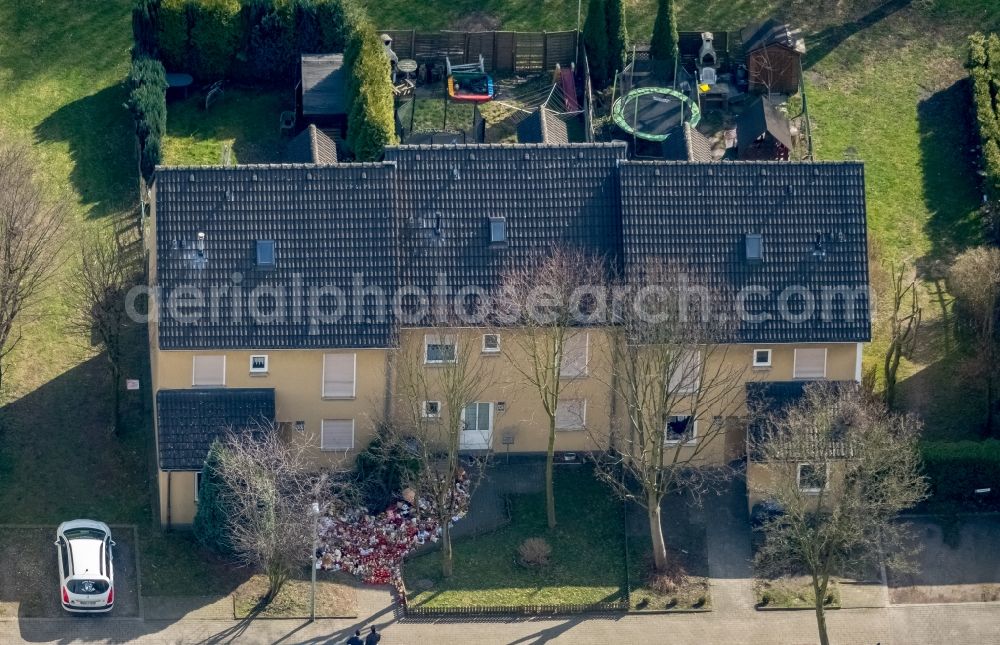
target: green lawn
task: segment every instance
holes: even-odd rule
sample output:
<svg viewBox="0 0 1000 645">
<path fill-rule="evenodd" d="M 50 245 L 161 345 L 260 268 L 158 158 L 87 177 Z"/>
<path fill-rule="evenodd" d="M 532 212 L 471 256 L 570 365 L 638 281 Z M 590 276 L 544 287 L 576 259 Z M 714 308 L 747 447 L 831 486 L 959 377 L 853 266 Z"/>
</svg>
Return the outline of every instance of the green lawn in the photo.
<svg viewBox="0 0 1000 645">
<path fill-rule="evenodd" d="M 705 3 L 690 1 L 678 3 L 681 29 L 733 28 L 774 11 L 804 29 L 810 52 L 807 62 L 808 94 L 820 159 L 860 158 L 866 162 L 870 226 L 877 258 L 915 262 L 928 288 L 925 341 L 917 355 L 903 366 L 902 400 L 924 416 L 934 437 L 974 433 L 979 406 L 969 394 L 962 360 L 947 357 L 955 349 L 947 330 L 948 298 L 941 267 L 955 251 L 979 240 L 978 227 L 972 215 L 978 201 L 969 164 L 961 87 L 964 35 L 972 29 L 1000 28 L 1000 4 L 990 0 L 914 0 L 913 4 L 893 3 L 886 12 L 865 13 L 881 3 L 856 1 L 838 4 L 764 0 Z M 10 363 L 0 408 L 0 522 L 56 522 L 71 515 L 92 514 L 108 521 L 137 523 L 147 556 L 142 559 L 146 592 L 188 591 L 199 586 L 202 559 L 194 546 L 154 529 L 149 469 L 153 459 L 146 399 L 131 400 L 135 414 L 120 438 L 108 434 L 105 378 L 86 339 L 67 333 L 65 321 L 72 308 L 63 279 L 70 265 L 65 261 L 23 327 L 23 339 Z M 66 201 L 71 218 L 70 241 L 88 227 L 126 223 L 136 204 L 136 174 L 131 121 L 122 105 L 130 42 L 129 0 L 49 0 L 43 4 L 17 0 L 0 3 L 0 136 L 30 141 L 39 160 L 39 173 L 51 196 Z M 214 163 L 221 157 L 221 142 L 232 142 L 234 160 L 246 162 L 270 158 L 278 141 L 278 114 L 286 102 L 274 95 L 256 98 L 233 89 L 208 115 L 187 104 L 172 106 L 167 150 L 168 162 Z M 575 26 L 576 3 L 571 0 L 456 0 L 440 1 L 367 0 L 376 23 L 382 27 L 442 28 L 473 12 L 492 14 L 504 29 L 563 29 Z M 639 41 L 649 38 L 654 0 L 636 0 L 627 4 L 631 34 Z M 145 378 L 142 339 L 137 339 L 130 373 Z M 573 568 L 580 578 L 607 572 L 578 557 Z M 502 556 L 464 545 L 470 556 L 510 561 L 511 542 Z M 552 540 L 573 549 L 572 536 L 561 533 L 576 520 L 568 515 Z M 520 573 L 526 594 L 547 597 Z M 884 343 L 878 335 L 868 355 L 875 362 Z M 501 540 L 500 534 L 468 544 Z M 481 584 L 500 584 L 505 580 L 495 577 Z M 604 587 L 613 596 L 615 581 Z"/>
<path fill-rule="evenodd" d="M 206 579 L 205 568 L 218 565 L 203 558 L 191 541 L 161 532 L 154 518 L 151 467 L 153 460 L 148 394 L 123 397 L 129 408 L 120 436 L 111 435 L 108 383 L 102 364 L 85 338 L 68 331 L 66 321 L 74 307 L 64 283 L 71 268 L 75 241 L 88 227 L 130 227 L 138 200 L 132 123 L 126 108 L 122 81 L 127 71 L 131 41 L 130 0 L 47 0 L 44 4 L 19 0 L 0 3 L 0 139 L 29 141 L 38 160 L 38 172 L 50 196 L 65 201 L 70 224 L 58 272 L 24 321 L 23 337 L 8 366 L 0 399 L 0 523 L 55 523 L 86 515 L 115 524 L 136 523 L 141 531 L 143 588 L 146 593 L 188 593 L 216 584 Z M 127 372 L 148 386 L 145 334 L 139 329 L 134 337 Z"/>
<path fill-rule="evenodd" d="M 208 111 L 203 109 L 203 97 L 194 92 L 187 100 L 172 102 L 168 105 L 167 135 L 164 141 L 164 165 L 217 165 L 222 163 L 225 147 L 230 151 L 230 163 L 268 163 L 280 161 L 286 140 L 280 135 L 279 118 L 283 110 L 294 110 L 294 98 L 291 91 L 255 91 L 244 89 L 230 88 L 225 91 L 222 99 L 212 105 Z"/>
<path fill-rule="evenodd" d="M 935 438 L 977 436 L 983 397 L 950 335 L 950 299 L 944 279 L 946 266 L 955 253 L 982 240 L 976 215 L 979 199 L 975 173 L 968 152 L 973 147 L 964 72 L 965 38 L 972 29 L 1000 29 L 1000 4 L 991 0 L 853 0 L 835 5 L 787 0 L 739 0 L 710 3 L 678 0 L 678 19 L 681 30 L 736 29 L 756 19 L 776 14 L 803 30 L 809 52 L 805 60 L 807 93 L 817 158 L 825 160 L 860 159 L 866 163 L 867 200 L 873 263 L 873 285 L 882 306 L 876 319 L 875 338 L 866 353 L 866 364 L 877 365 L 884 350 L 887 286 L 879 267 L 885 263 L 905 263 L 917 269 L 924 288 L 924 331 L 918 351 L 900 367 L 901 403 L 925 419 L 928 435 Z M 415 3 L 399 0 L 369 0 L 366 4 L 379 27 L 426 30 L 467 27 L 461 20 L 478 11 L 476 22 L 511 30 L 557 30 L 576 26 L 576 3 L 571 0 L 491 0 L 475 2 L 455 0 Z M 636 0 L 626 3 L 628 31 L 636 41 L 649 41 L 655 10 L 655 0 Z"/>
<path fill-rule="evenodd" d="M 624 570 L 623 517 L 621 503 L 612 497 L 605 485 L 595 479 L 588 467 L 564 467 L 556 469 L 555 487 L 559 525 L 551 532 L 546 525 L 544 493 L 515 495 L 510 498 L 511 523 L 498 531 L 477 537 L 459 540 L 454 544 L 455 569 L 453 577 L 444 580 L 440 574 L 440 557 L 436 551 L 405 562 L 404 576 L 413 604 L 434 608 L 490 605 L 585 604 L 619 600 L 623 598 Z M 516 562 L 518 546 L 529 537 L 543 537 L 553 549 L 550 564 L 540 570 L 529 570 Z M 433 582 L 431 589 L 421 591 L 421 582 Z"/>
</svg>

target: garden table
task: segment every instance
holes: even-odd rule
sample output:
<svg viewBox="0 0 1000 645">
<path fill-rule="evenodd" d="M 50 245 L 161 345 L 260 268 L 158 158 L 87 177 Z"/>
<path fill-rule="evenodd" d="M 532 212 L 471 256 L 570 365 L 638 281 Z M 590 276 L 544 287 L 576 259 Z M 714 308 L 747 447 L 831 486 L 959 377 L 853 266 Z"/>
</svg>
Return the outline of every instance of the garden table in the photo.
<svg viewBox="0 0 1000 645">
<path fill-rule="evenodd" d="M 190 74 L 184 73 L 169 73 L 165 75 L 168 85 L 168 89 L 182 90 L 185 98 L 187 98 L 189 88 L 193 83 L 193 78 Z"/>
</svg>

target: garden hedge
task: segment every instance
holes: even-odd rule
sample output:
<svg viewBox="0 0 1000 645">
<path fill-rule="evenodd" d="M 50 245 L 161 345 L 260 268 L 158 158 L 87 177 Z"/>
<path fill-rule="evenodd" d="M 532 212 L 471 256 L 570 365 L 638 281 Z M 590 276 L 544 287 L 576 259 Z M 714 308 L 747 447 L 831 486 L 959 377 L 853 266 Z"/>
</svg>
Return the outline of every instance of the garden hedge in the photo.
<svg viewBox="0 0 1000 645">
<path fill-rule="evenodd" d="M 132 12 L 132 20 L 134 43 L 132 53 L 133 57 L 145 56 L 152 57 L 158 56 L 156 28 L 159 21 L 159 14 L 160 0 L 135 0 Z"/>
<path fill-rule="evenodd" d="M 191 4 L 189 29 L 191 53 L 190 60 L 194 73 L 200 78 L 207 79 L 220 78 L 226 76 L 232 63 L 235 59 L 243 35 L 243 23 L 241 19 L 241 6 L 239 0 L 199 0 Z"/>
<path fill-rule="evenodd" d="M 136 0 L 133 10 L 133 25 L 135 48 L 151 55 L 156 51 L 168 70 L 189 72 L 204 83 L 227 77 L 248 82 L 291 83 L 296 78 L 299 53 L 343 52 L 348 29 L 349 0 Z"/>
<path fill-rule="evenodd" d="M 654 62 L 654 69 L 658 75 L 668 79 L 672 78 L 679 51 L 679 36 L 673 0 L 657 0 L 657 12 L 654 23 L 652 38 L 650 44 L 650 55 Z"/>
<path fill-rule="evenodd" d="M 394 96 L 391 82 L 389 61 L 384 52 L 384 47 L 373 26 L 361 14 L 351 14 L 348 19 L 352 27 L 345 52 L 345 64 L 351 72 L 347 79 L 348 123 L 347 143 L 358 161 L 376 161 L 382 157 L 384 147 L 397 142 L 394 113 Z"/>
<path fill-rule="evenodd" d="M 1000 502 L 1000 440 L 988 439 L 983 441 L 923 442 L 920 447 L 926 473 L 929 479 L 933 499 L 938 501 L 969 502 Z M 992 488 L 989 494 L 975 494 L 975 489 Z"/>
<path fill-rule="evenodd" d="M 296 25 L 293 6 L 286 2 L 277 2 L 273 0 L 257 0 L 245 4 L 243 10 L 244 40 L 231 73 L 234 77 L 275 82 L 294 77 L 298 51 Z"/>
<path fill-rule="evenodd" d="M 225 484 L 218 472 L 219 453 L 222 449 L 220 442 L 216 441 L 211 446 L 202 470 L 201 482 L 198 497 L 199 501 L 192 528 L 196 538 L 201 544 L 218 553 L 226 555 L 233 553 L 229 525 L 230 512 L 225 500 Z"/>
<path fill-rule="evenodd" d="M 616 72 L 621 72 L 626 64 L 628 35 L 626 25 L 626 19 L 623 0 L 606 0 L 606 5 L 608 48 L 608 78 L 613 80 Z"/>
<path fill-rule="evenodd" d="M 140 167 L 142 175 L 147 181 L 151 179 L 155 166 L 160 163 L 162 156 L 162 139 L 166 132 L 166 94 L 167 84 L 164 67 L 158 60 L 145 56 L 138 56 L 133 61 L 126 82 L 129 93 L 127 106 L 133 116 L 140 149 Z"/>
<path fill-rule="evenodd" d="M 165 67 L 174 71 L 189 70 L 188 57 L 190 48 L 189 19 L 189 10 L 192 3 L 191 0 L 161 0 L 158 13 L 158 21 L 155 32 L 160 59 Z"/>
<path fill-rule="evenodd" d="M 584 24 L 582 37 L 590 69 L 592 80 L 597 90 L 603 89 L 608 84 L 609 52 L 607 14 L 604 0 L 589 0 L 586 20 Z"/>
<path fill-rule="evenodd" d="M 303 53 L 344 52 L 345 66 L 349 71 L 346 87 L 348 112 L 348 144 L 359 161 L 380 160 L 385 145 L 397 142 L 394 113 L 394 98 L 389 63 L 378 35 L 362 10 L 351 0 L 136 0 L 133 12 L 135 51 L 156 51 L 166 69 L 189 72 L 203 83 L 227 77 L 250 83 L 292 84 L 297 77 L 298 56 Z M 155 34 L 155 42 L 150 42 L 150 33 Z M 133 112 L 145 111 L 133 106 Z"/>
<path fill-rule="evenodd" d="M 973 99 L 977 117 L 978 129 L 981 139 L 986 176 L 984 187 L 988 198 L 993 201 L 1000 201 L 1000 35 L 996 34 L 985 35 L 977 33 L 969 37 L 969 64 L 973 90 Z"/>
</svg>

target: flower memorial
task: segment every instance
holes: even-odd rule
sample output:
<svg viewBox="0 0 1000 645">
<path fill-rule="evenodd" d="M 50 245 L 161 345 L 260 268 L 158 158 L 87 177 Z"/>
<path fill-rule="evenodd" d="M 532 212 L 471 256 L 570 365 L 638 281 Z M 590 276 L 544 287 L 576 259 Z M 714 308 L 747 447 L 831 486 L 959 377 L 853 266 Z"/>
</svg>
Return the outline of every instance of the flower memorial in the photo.
<svg viewBox="0 0 1000 645">
<path fill-rule="evenodd" d="M 401 493 L 401 498 L 380 514 L 372 515 L 362 508 L 356 508 L 335 516 L 320 518 L 320 547 L 318 552 L 317 567 L 326 570 L 345 571 L 370 584 L 392 584 L 399 589 L 401 582 L 401 564 L 405 556 L 415 548 L 428 542 L 435 543 L 440 539 L 441 528 L 434 517 L 433 501 L 425 497 L 417 497 L 413 489 L 406 489 Z M 452 525 L 466 515 L 469 505 L 469 479 L 463 472 L 453 489 L 454 500 L 451 506 L 458 510 L 451 520 Z"/>
</svg>

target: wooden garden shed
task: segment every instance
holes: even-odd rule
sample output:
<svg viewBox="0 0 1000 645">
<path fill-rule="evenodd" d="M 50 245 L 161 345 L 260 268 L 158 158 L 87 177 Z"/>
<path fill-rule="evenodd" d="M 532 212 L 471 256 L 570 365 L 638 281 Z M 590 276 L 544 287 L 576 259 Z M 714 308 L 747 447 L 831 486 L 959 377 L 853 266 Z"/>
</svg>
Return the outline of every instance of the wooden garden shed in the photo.
<svg viewBox="0 0 1000 645">
<path fill-rule="evenodd" d="M 324 125 L 346 120 L 347 104 L 345 92 L 346 80 L 346 71 L 343 66 L 343 54 L 302 54 L 301 59 L 301 81 L 300 85 L 301 97 L 301 115 L 306 121 Z"/>
<path fill-rule="evenodd" d="M 757 97 L 740 115 L 737 120 L 738 158 L 742 160 L 764 161 L 775 160 L 788 160 L 794 144 L 790 124 L 786 116 L 782 113 L 765 97 Z"/>
<path fill-rule="evenodd" d="M 749 87 L 750 91 L 792 95 L 798 92 L 800 86 L 802 69 L 801 60 L 807 49 L 799 31 L 793 30 L 786 24 L 774 19 L 770 19 L 761 23 L 746 27 L 740 33 L 747 65 Z"/>
</svg>

